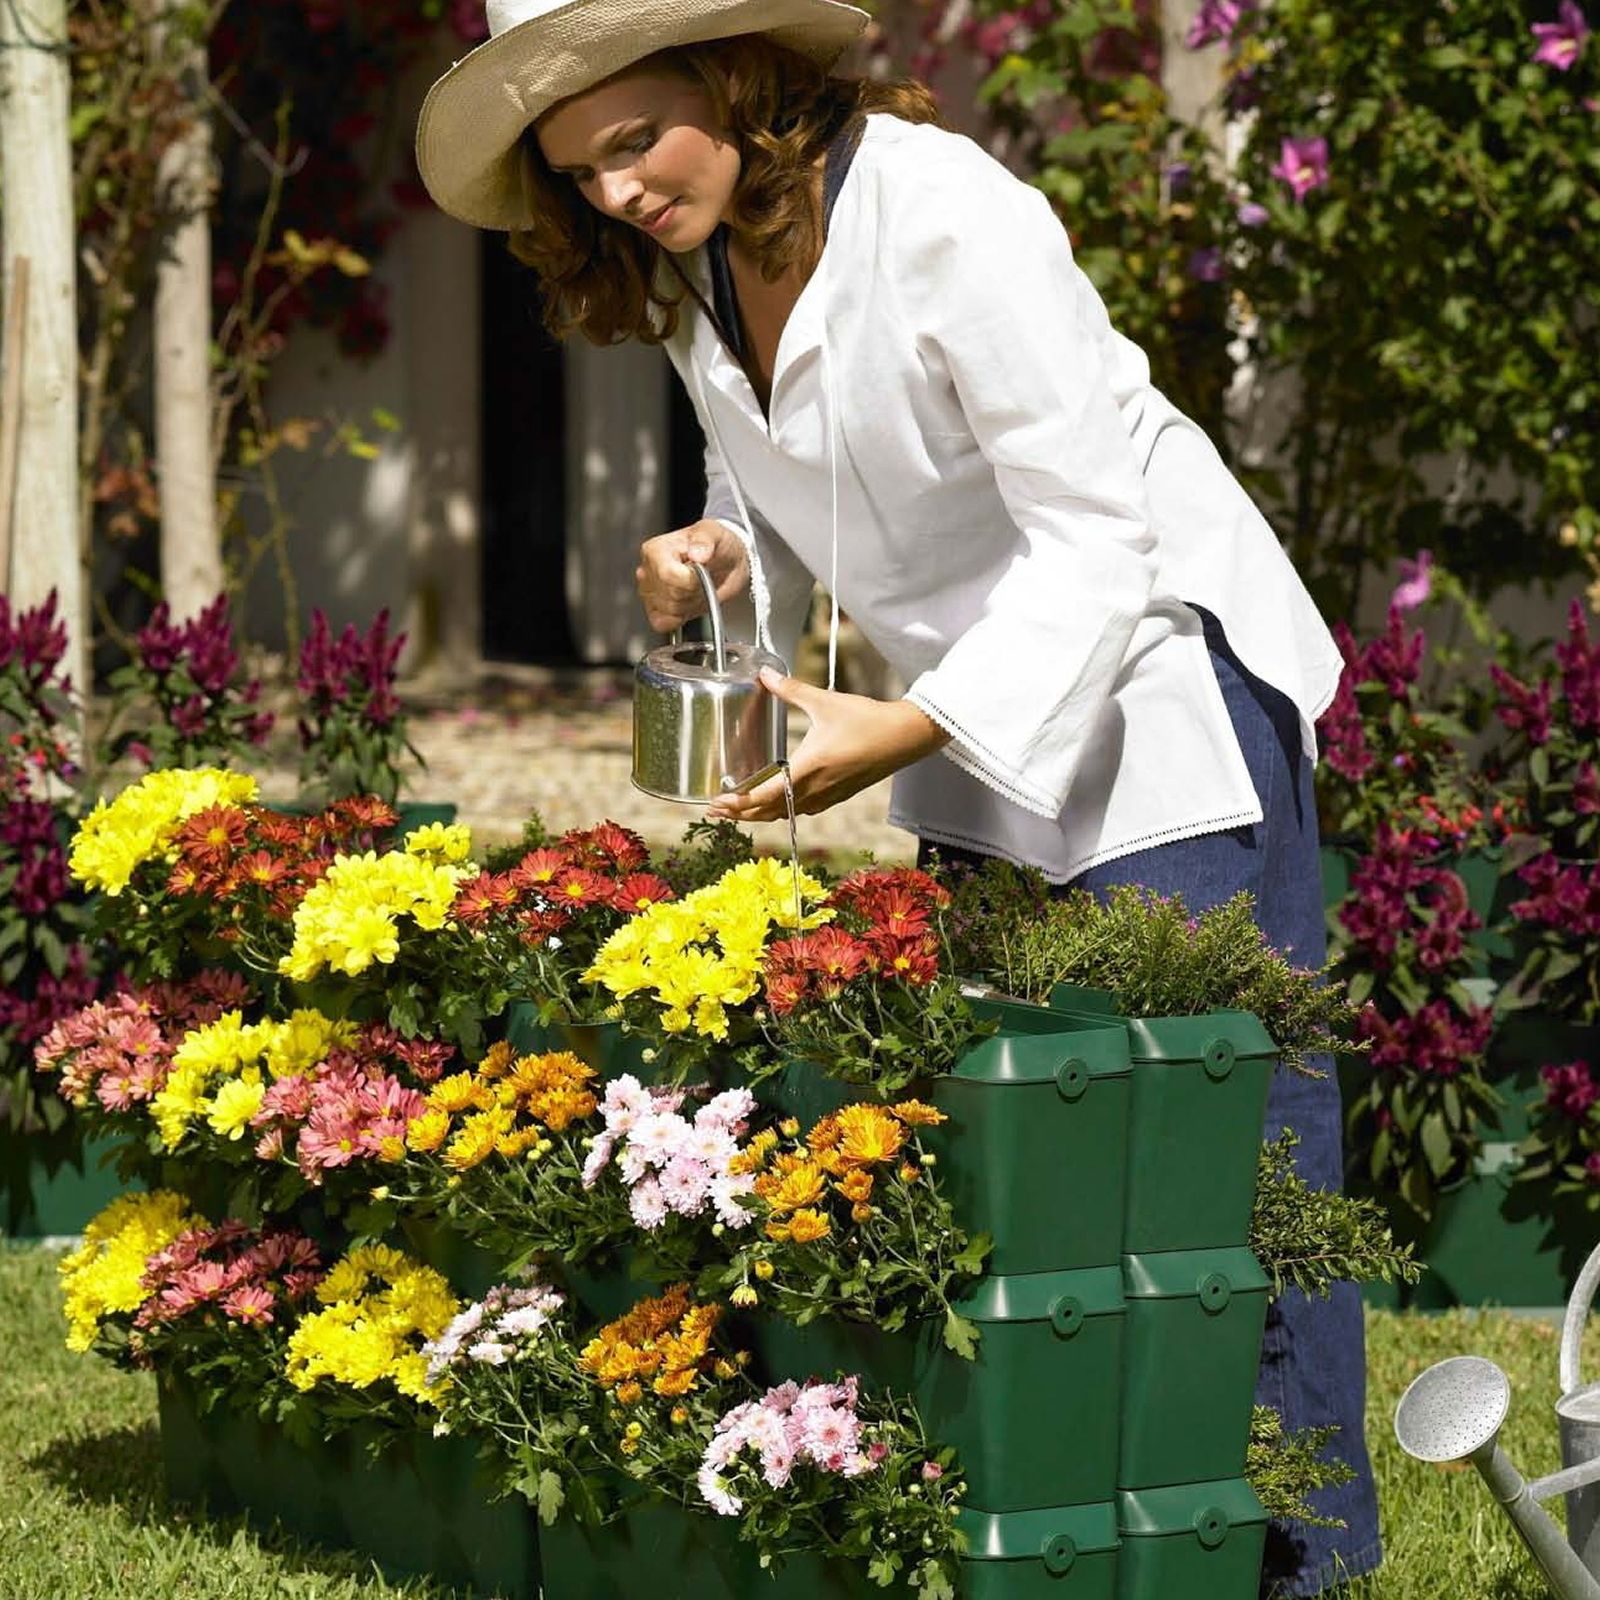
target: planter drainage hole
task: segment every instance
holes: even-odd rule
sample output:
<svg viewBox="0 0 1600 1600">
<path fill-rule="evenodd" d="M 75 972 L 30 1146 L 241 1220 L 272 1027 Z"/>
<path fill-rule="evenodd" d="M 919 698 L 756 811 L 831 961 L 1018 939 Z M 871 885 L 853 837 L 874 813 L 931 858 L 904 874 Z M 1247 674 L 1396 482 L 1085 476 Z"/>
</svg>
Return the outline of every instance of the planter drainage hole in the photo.
<svg viewBox="0 0 1600 1600">
<path fill-rule="evenodd" d="M 1050 1313 L 1053 1330 L 1060 1338 L 1071 1338 L 1079 1331 L 1084 1320 L 1084 1308 L 1081 1301 L 1071 1296 L 1061 1296 L 1052 1303 Z"/>
<path fill-rule="evenodd" d="M 1203 1309 L 1209 1313 L 1216 1313 L 1224 1310 L 1231 1300 L 1231 1283 L 1223 1273 L 1212 1273 L 1203 1278 L 1198 1287 L 1199 1296 Z"/>
<path fill-rule="evenodd" d="M 1230 1526 L 1227 1514 L 1218 1508 L 1212 1507 L 1201 1510 L 1196 1515 L 1194 1525 L 1200 1544 L 1207 1549 L 1217 1549 L 1227 1537 Z"/>
<path fill-rule="evenodd" d="M 1058 1534 L 1047 1540 L 1043 1552 L 1043 1560 L 1047 1570 L 1053 1575 L 1062 1575 L 1069 1571 L 1074 1564 L 1077 1552 L 1073 1539 L 1067 1534 Z"/>
<path fill-rule="evenodd" d="M 1089 1084 L 1089 1072 L 1084 1062 L 1077 1058 L 1070 1058 L 1057 1067 L 1056 1078 L 1058 1091 L 1063 1099 L 1070 1102 L 1080 1099 L 1086 1091 Z"/>
<path fill-rule="evenodd" d="M 1215 1081 L 1220 1081 L 1228 1077 L 1232 1070 L 1235 1058 L 1234 1045 L 1226 1039 L 1213 1039 L 1204 1046 L 1202 1060 L 1207 1075 Z"/>
</svg>

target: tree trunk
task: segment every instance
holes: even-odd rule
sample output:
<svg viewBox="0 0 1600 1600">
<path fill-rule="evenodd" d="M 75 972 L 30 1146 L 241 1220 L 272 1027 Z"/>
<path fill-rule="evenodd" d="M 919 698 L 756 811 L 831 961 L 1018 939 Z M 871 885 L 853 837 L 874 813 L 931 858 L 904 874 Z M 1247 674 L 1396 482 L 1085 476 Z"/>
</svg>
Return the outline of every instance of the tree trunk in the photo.
<svg viewBox="0 0 1600 1600">
<path fill-rule="evenodd" d="M 4 300 L 8 305 L 18 256 L 30 262 L 22 375 L 21 420 L 10 573 L 2 575 L 14 607 L 33 607 L 54 590 L 70 637 L 64 668 L 79 691 L 88 683 L 85 547 L 78 517 L 76 300 L 65 0 L 5 0 L 0 6 L 0 192 L 4 197 Z"/>
<path fill-rule="evenodd" d="M 173 221 L 158 268 L 154 309 L 154 388 L 156 419 L 156 459 L 161 511 L 160 564 L 162 591 L 176 621 L 188 618 L 216 598 L 224 583 L 211 450 L 211 258 L 209 213 L 213 189 L 210 130 L 201 92 L 206 65 L 204 44 L 183 45 L 166 35 L 167 23 L 155 29 L 156 49 L 175 65 L 193 116 L 189 129 L 164 151 L 157 177 L 161 204 Z"/>
</svg>

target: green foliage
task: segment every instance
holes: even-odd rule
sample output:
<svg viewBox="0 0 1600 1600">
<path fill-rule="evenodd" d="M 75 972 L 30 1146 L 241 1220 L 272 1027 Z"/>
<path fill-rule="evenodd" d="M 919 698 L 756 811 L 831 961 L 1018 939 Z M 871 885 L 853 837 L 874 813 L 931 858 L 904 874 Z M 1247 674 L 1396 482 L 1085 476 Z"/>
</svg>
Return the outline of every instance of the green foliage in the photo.
<svg viewBox="0 0 1600 1600">
<path fill-rule="evenodd" d="M 1244 892 L 1194 918 L 1179 897 L 1163 897 L 1130 885 L 1113 889 L 1105 903 L 1079 889 L 1054 900 L 1023 870 L 995 861 L 973 873 L 949 875 L 956 899 L 951 911 L 962 969 L 1032 1003 L 1045 1004 L 1057 983 L 1108 990 L 1124 1015 L 1154 1017 L 1201 1014 L 1221 1008 L 1254 1012 L 1280 1047 L 1285 1064 L 1302 1068 L 1308 1055 L 1343 1048 L 1354 1013 L 1341 986 L 1324 982 L 1325 973 L 1293 967 L 1268 945 L 1254 921 L 1254 900 Z M 994 917 L 996 907 L 1035 906 L 1032 915 Z"/>
<path fill-rule="evenodd" d="M 1308 1500 L 1318 1490 L 1351 1481 L 1354 1471 L 1345 1461 L 1326 1457 L 1324 1451 L 1339 1430 L 1332 1426 L 1288 1432 L 1279 1413 L 1269 1407 L 1254 1407 L 1246 1456 L 1245 1476 L 1272 1521 L 1296 1522 L 1306 1526 L 1341 1527 L 1344 1522 L 1317 1514 Z"/>
<path fill-rule="evenodd" d="M 1275 1298 L 1289 1288 L 1325 1298 L 1335 1283 L 1373 1281 L 1416 1283 L 1423 1269 L 1413 1258 L 1411 1245 L 1395 1242 L 1385 1210 L 1375 1201 L 1312 1188 L 1295 1169 L 1293 1152 L 1300 1139 L 1291 1129 L 1262 1145 L 1249 1246 L 1272 1281 Z"/>
<path fill-rule="evenodd" d="M 688 825 L 678 846 L 656 868 L 680 898 L 715 882 L 740 863 L 754 859 L 756 854 L 750 834 L 731 821 L 699 818 Z"/>
<path fill-rule="evenodd" d="M 534 810 L 525 820 L 518 838 L 514 841 L 490 847 L 481 852 L 480 858 L 484 871 L 497 874 L 510 870 L 530 852 L 543 847 L 550 842 L 551 836 L 538 812 Z"/>
<path fill-rule="evenodd" d="M 1058 208 L 1116 323 L 1150 352 L 1155 380 L 1232 452 L 1245 431 L 1276 454 L 1246 477 L 1324 605 L 1348 612 L 1364 566 L 1427 546 L 1443 549 L 1477 590 L 1570 571 L 1581 554 L 1600 572 L 1600 351 L 1588 309 L 1600 259 L 1600 127 L 1593 113 L 1600 52 L 1591 36 L 1568 72 L 1534 62 L 1531 26 L 1554 9 L 1517 0 L 1462 0 L 1446 12 L 1422 0 L 1295 0 L 1247 9 L 1228 42 L 1224 106 L 1235 115 L 1226 169 L 1206 134 L 1173 119 L 1141 41 L 1151 25 L 1129 0 L 1063 8 L 1042 28 L 1000 0 L 983 0 L 979 12 L 1013 35 L 983 93 L 1013 148 Z M 1252 368 L 1257 398 L 1236 439 L 1222 412 L 1234 334 Z M 1297 196 L 1277 168 L 1287 139 L 1326 141 L 1326 175 Z"/>
</svg>

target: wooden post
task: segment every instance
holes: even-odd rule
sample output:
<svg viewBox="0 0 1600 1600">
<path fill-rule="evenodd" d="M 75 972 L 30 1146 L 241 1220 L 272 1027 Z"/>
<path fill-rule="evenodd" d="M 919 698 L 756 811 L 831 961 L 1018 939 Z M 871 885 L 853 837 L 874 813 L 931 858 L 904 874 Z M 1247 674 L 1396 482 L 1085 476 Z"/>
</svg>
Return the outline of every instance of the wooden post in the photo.
<svg viewBox="0 0 1600 1600">
<path fill-rule="evenodd" d="M 28 259 L 20 256 L 15 262 L 11 295 L 3 330 L 4 377 L 0 392 L 0 595 L 9 595 L 12 514 L 15 495 L 18 445 L 20 434 L 23 365 L 26 345 L 26 314 L 28 299 Z"/>
<path fill-rule="evenodd" d="M 10 596 L 14 606 L 31 607 L 55 590 L 69 640 L 63 667 L 80 693 L 88 683 L 86 584 L 78 521 L 77 334 L 72 170 L 70 156 L 66 0 L 4 0 L 0 5 L 0 192 L 5 196 L 4 289 L 10 302 L 21 257 L 29 261 L 25 348 L 20 362 L 20 432 L 13 511 Z"/>
<path fill-rule="evenodd" d="M 154 305 L 154 381 L 157 467 L 161 517 L 160 562 L 162 592 L 176 620 L 186 620 L 214 600 L 224 584 L 212 453 L 210 208 L 213 190 L 210 130 L 202 95 L 206 66 L 204 43 L 178 40 L 173 30 L 185 24 L 165 14 L 151 30 L 153 51 L 172 63 L 193 121 L 162 154 L 157 187 L 164 209 L 174 220 L 160 256 Z"/>
</svg>

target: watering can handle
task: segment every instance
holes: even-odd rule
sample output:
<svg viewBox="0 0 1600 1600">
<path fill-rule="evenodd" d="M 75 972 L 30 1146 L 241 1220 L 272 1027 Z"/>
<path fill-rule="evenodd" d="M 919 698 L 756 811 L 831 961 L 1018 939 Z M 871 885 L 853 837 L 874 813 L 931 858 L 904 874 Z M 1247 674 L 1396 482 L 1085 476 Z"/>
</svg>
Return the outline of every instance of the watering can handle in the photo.
<svg viewBox="0 0 1600 1600">
<path fill-rule="evenodd" d="M 1563 1325 L 1559 1359 L 1559 1373 L 1561 1392 L 1568 1395 L 1580 1386 L 1579 1370 L 1582 1333 L 1597 1290 L 1600 1286 L 1600 1245 L 1596 1245 L 1583 1266 L 1568 1302 Z"/>
<path fill-rule="evenodd" d="M 701 585 L 712 632 L 714 670 L 720 676 L 726 673 L 725 643 L 720 605 L 713 580 L 703 563 L 690 563 Z M 681 630 L 676 630 L 673 636 L 675 641 L 681 637 Z"/>
</svg>

